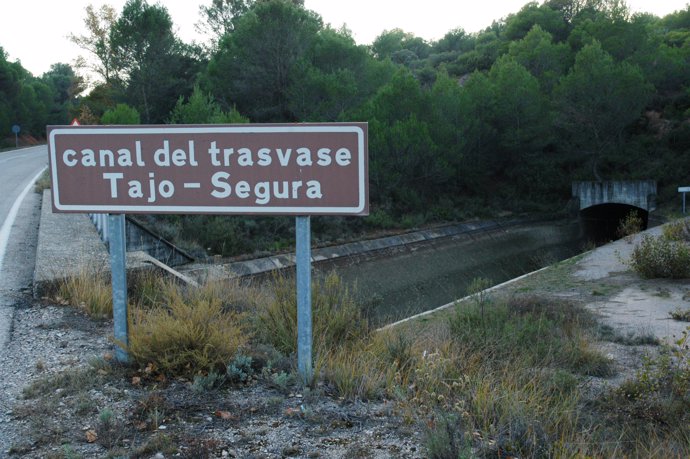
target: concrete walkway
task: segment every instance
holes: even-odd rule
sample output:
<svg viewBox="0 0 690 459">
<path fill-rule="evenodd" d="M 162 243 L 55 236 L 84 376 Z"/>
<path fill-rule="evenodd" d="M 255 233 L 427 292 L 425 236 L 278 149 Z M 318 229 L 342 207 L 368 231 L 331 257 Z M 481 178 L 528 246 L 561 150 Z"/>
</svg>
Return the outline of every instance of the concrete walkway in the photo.
<svg viewBox="0 0 690 459">
<path fill-rule="evenodd" d="M 596 281 L 609 279 L 623 273 L 630 273 L 626 276 L 623 290 L 607 299 L 590 303 L 586 306 L 601 315 L 602 322 L 625 334 L 643 335 L 653 335 L 666 343 L 679 339 L 690 323 L 675 320 L 671 318 L 669 313 L 677 309 L 690 309 L 690 280 L 642 279 L 632 273 L 626 263 L 630 259 L 632 251 L 643 235 L 659 236 L 662 232 L 662 227 L 656 227 L 635 236 L 631 241 L 619 240 L 598 248 L 584 256 L 576 265 L 575 278 L 587 281 Z"/>
</svg>

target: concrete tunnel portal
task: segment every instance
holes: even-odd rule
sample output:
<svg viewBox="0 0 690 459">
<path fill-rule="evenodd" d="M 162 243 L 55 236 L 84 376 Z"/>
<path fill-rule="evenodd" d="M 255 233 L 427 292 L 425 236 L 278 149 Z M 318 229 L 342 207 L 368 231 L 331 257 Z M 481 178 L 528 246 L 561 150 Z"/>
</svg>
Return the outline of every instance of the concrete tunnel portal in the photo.
<svg viewBox="0 0 690 459">
<path fill-rule="evenodd" d="M 593 242 L 597 245 L 604 244 L 622 237 L 618 230 L 622 221 L 632 213 L 636 214 L 642 221 L 641 229 L 647 229 L 649 218 L 649 211 L 628 204 L 608 203 L 593 206 L 580 210 L 580 221 L 583 233 L 584 239 Z"/>
<path fill-rule="evenodd" d="M 578 182 L 572 183 L 572 195 L 579 203 L 581 225 L 584 239 L 593 242 L 598 245 L 621 238 L 618 230 L 622 221 L 632 213 L 636 214 L 642 221 L 642 229 L 647 229 L 649 221 L 649 213 L 656 209 L 656 182 L 652 180 L 637 181 Z"/>
</svg>

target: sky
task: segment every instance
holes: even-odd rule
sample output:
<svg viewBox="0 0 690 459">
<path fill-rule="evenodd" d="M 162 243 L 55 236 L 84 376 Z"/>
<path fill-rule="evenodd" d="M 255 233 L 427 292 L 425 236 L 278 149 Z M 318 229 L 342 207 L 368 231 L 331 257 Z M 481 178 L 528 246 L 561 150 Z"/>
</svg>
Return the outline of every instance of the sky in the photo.
<svg viewBox="0 0 690 459">
<path fill-rule="evenodd" d="M 468 32 L 476 32 L 490 25 L 493 21 L 519 11 L 529 0 L 346 0 L 305 0 L 305 6 L 321 15 L 325 23 L 337 28 L 345 24 L 359 44 L 370 44 L 382 31 L 399 28 L 428 40 L 436 40 L 452 29 L 461 28 Z M 92 4 L 97 8 L 104 4 L 111 4 L 119 13 L 127 0 L 3 0 L 0 9 L 0 45 L 9 56 L 10 61 L 18 61 L 36 77 L 49 70 L 51 64 L 59 62 L 71 64 L 77 56 L 85 54 L 67 38 L 70 33 L 78 35 L 86 33 L 83 23 L 86 5 Z M 209 5 L 211 0 L 159 0 L 169 10 L 179 37 L 186 42 L 206 40 L 194 30 L 199 19 L 199 5 Z M 685 8 L 689 0 L 628 0 L 628 4 L 634 12 L 646 12 L 661 16 Z"/>
</svg>

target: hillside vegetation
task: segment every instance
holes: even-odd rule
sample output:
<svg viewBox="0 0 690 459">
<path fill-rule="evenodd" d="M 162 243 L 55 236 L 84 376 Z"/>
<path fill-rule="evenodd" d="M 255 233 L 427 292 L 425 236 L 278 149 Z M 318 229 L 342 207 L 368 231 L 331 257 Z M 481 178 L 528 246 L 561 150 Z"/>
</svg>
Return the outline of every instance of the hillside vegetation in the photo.
<svg viewBox="0 0 690 459">
<path fill-rule="evenodd" d="M 620 0 L 551 0 L 527 3 L 520 11 L 497 20 L 477 34 L 454 29 L 433 43 L 399 29 L 383 31 L 371 45 L 358 45 L 346 28 L 334 29 L 296 0 L 215 0 L 201 8 L 201 27 L 209 31 L 207 44 L 183 44 L 165 7 L 142 0 L 129 0 L 120 13 L 107 6 L 85 10 L 86 35 L 71 38 L 89 53 L 89 69 L 99 76 L 86 90 L 82 68 L 60 63 L 38 79 L 0 53 L 0 132 L 9 137 L 11 124 L 19 121 L 28 133 L 41 136 L 47 123 L 65 123 L 74 115 L 83 123 L 196 123 L 365 121 L 369 123 L 371 216 L 363 220 L 317 219 L 313 226 L 317 238 L 330 239 L 377 228 L 412 227 L 426 223 L 496 215 L 500 212 L 549 212 L 562 209 L 568 200 L 571 180 L 652 178 L 658 181 L 661 204 L 674 198 L 690 166 L 690 92 L 686 84 L 690 75 L 690 7 L 661 18 L 646 14 L 632 14 Z M 284 246 L 290 227 L 290 219 L 174 216 L 157 219 L 166 236 L 198 246 L 199 252 L 229 255 Z"/>
</svg>

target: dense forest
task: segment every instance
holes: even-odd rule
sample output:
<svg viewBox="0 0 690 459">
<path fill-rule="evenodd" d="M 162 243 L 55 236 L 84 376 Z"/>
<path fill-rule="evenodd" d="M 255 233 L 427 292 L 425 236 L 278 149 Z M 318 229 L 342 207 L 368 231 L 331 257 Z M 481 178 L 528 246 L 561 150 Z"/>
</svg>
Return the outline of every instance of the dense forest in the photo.
<svg viewBox="0 0 690 459">
<path fill-rule="evenodd" d="M 371 215 L 365 219 L 327 218 L 313 220 L 316 239 L 335 239 L 369 229 L 418 226 L 427 223 L 521 212 L 552 212 L 562 210 L 569 199 L 571 180 L 657 179 L 660 203 L 676 200 L 676 186 L 686 185 L 690 162 L 690 7 L 661 18 L 647 14 L 632 14 L 623 0 L 550 0 L 528 3 L 519 11 L 501 19 L 476 34 L 454 29 L 432 43 L 399 29 L 383 31 L 371 45 L 357 45 L 347 28 L 333 29 L 299 0 L 212 0 L 200 9 L 199 28 L 207 31 L 207 43 L 182 43 L 164 6 L 141 0 L 129 0 L 119 13 L 109 6 L 85 10 L 86 35 L 71 37 L 90 57 L 73 65 L 58 63 L 39 78 L 28 73 L 19 62 L 9 62 L 0 46 L 0 137 L 10 138 L 12 124 L 21 123 L 24 132 L 41 138 L 47 124 L 64 124 L 76 115 L 83 124 L 295 122 L 364 121 L 369 123 Z M 193 239 L 210 252 L 228 255 L 279 246 L 289 239 L 291 219 L 225 217 L 161 216 L 168 238 Z M 88 83 L 84 74 L 99 76 Z"/>
</svg>

